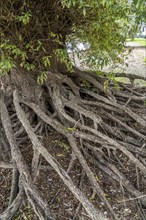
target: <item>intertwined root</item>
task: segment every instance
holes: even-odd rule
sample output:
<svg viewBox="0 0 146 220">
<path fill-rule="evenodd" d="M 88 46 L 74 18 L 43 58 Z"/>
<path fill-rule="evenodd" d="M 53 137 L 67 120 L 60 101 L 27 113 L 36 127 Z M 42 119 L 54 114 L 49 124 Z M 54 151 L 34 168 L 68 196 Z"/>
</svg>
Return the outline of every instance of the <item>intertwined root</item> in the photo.
<svg viewBox="0 0 146 220">
<path fill-rule="evenodd" d="M 39 94 L 35 102 L 31 100 L 29 96 L 23 95 L 23 91 L 14 90 L 12 95 L 11 91 L 9 95 L 5 92 L 1 90 L 0 104 L 1 108 L 1 119 L 2 129 L 0 130 L 1 136 L 1 150 L 4 154 L 1 158 L 0 166 L 4 168 L 9 168 L 13 169 L 13 177 L 8 208 L 1 214 L 0 219 L 11 219 L 21 206 L 23 199 L 27 198 L 39 219 L 56 219 L 55 215 L 50 209 L 46 201 L 44 201 L 34 183 L 37 175 L 41 172 L 41 166 L 40 157 L 43 157 L 52 167 L 84 208 L 91 219 L 96 220 L 106 219 L 101 212 L 94 207 L 92 203 L 72 181 L 69 173 L 74 163 L 78 161 L 89 180 L 94 193 L 97 194 L 100 199 L 104 204 L 110 216 L 114 219 L 118 219 L 91 169 L 87 162 L 91 157 L 95 159 L 91 162 L 109 176 L 124 186 L 127 191 L 135 197 L 139 198 L 139 202 L 146 208 L 146 198 L 124 175 L 111 161 L 110 154 L 122 165 L 122 162 L 118 156 L 120 153 L 135 166 L 136 166 L 142 175 L 146 177 L 146 164 L 145 160 L 146 154 L 146 108 L 145 103 L 146 99 L 145 95 L 146 91 L 146 87 L 136 88 L 129 85 L 120 84 L 122 90 L 118 91 L 111 85 L 105 91 L 104 84 L 105 78 L 94 75 L 90 75 L 77 69 L 75 73 L 76 79 L 74 81 L 65 75 L 49 73 L 48 80 L 45 85 L 45 90 Z M 67 139 L 72 151 L 72 159 L 67 170 L 64 170 L 58 162 L 47 150 L 40 140 L 40 137 L 44 132 L 46 125 L 51 129 L 55 130 L 63 135 Z M 29 138 L 33 147 L 33 153 L 31 167 L 27 162 L 23 156 L 19 146 L 20 142 L 27 142 Z M 128 76 L 134 80 L 136 76 Z M 11 154 L 6 153 L 10 148 Z"/>
</svg>

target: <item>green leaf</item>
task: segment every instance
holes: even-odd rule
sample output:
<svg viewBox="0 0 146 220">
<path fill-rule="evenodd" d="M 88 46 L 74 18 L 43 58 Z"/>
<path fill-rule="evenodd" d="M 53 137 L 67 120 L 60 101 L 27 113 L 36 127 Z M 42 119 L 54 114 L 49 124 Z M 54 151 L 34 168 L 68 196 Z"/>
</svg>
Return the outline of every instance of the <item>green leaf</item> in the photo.
<svg viewBox="0 0 146 220">
<path fill-rule="evenodd" d="M 39 51 L 42 46 L 42 43 L 39 39 L 37 42 L 38 44 L 36 48 L 36 51 Z"/>
<path fill-rule="evenodd" d="M 0 71 L 2 75 L 7 75 L 11 70 L 11 69 L 15 67 L 15 63 L 12 61 L 10 57 L 2 57 L 2 60 L 0 62 Z"/>
<path fill-rule="evenodd" d="M 23 12 L 21 16 L 17 16 L 17 20 L 24 24 L 25 25 L 27 25 L 30 21 L 31 16 L 32 17 L 31 13 L 27 12 L 25 13 Z"/>
<path fill-rule="evenodd" d="M 70 131 L 76 131 L 76 128 L 72 127 L 71 129 L 70 127 L 65 130 Z"/>
<path fill-rule="evenodd" d="M 24 61 L 28 58 L 26 54 L 26 52 L 21 52 L 21 55 L 20 53 L 22 61 Z"/>
<path fill-rule="evenodd" d="M 86 8 L 84 6 L 83 11 L 83 15 L 86 16 Z"/>
<path fill-rule="evenodd" d="M 46 67 L 50 66 L 50 56 L 46 56 L 42 58 L 42 62 L 45 68 Z"/>
<path fill-rule="evenodd" d="M 40 73 L 42 74 L 38 76 L 37 80 L 38 84 L 43 85 L 44 83 L 47 79 L 47 72 L 43 71 L 45 72 Z"/>
<path fill-rule="evenodd" d="M 17 48 L 13 49 L 11 52 L 14 56 L 14 58 L 19 58 L 17 57 L 21 55 L 21 50 Z"/>
<path fill-rule="evenodd" d="M 104 83 L 104 92 L 106 93 L 108 86 L 108 81 L 107 79 Z"/>
<path fill-rule="evenodd" d="M 29 71 L 34 70 L 35 69 L 35 65 L 33 64 L 31 64 L 27 62 L 23 61 L 20 65 L 22 67 L 28 70 Z"/>
<path fill-rule="evenodd" d="M 62 153 L 57 154 L 58 157 L 64 157 L 66 156 Z"/>
</svg>

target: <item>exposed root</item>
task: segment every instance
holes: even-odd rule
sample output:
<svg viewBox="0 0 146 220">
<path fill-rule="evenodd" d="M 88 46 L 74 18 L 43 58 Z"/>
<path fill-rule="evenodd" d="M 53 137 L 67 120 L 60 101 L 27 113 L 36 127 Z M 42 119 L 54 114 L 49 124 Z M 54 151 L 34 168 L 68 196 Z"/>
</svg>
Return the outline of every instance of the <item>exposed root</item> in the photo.
<svg viewBox="0 0 146 220">
<path fill-rule="evenodd" d="M 45 87 L 37 88 L 41 93 L 36 96 L 36 102 L 33 96 L 29 97 L 31 91 L 23 93 L 23 88 L 14 91 L 12 99 L 12 93 L 7 94 L 7 92 L 0 91 L 1 121 L 2 128 L 0 132 L 1 137 L 0 144 L 2 155 L 0 158 L 0 167 L 13 169 L 13 175 L 11 193 L 8 208 L 1 214 L 0 219 L 11 219 L 22 204 L 22 195 L 29 201 L 39 219 L 56 219 L 55 213 L 52 213 L 47 203 L 41 196 L 38 190 L 35 186 L 35 181 L 42 169 L 50 169 L 50 166 L 41 164 L 41 157 L 45 159 L 57 173 L 63 182 L 77 199 L 80 204 L 74 214 L 74 218 L 78 215 L 81 205 L 82 205 L 92 220 L 102 220 L 107 219 L 92 203 L 73 182 L 70 176 L 70 172 L 75 163 L 79 162 L 84 173 L 87 176 L 94 194 L 98 195 L 99 199 L 103 202 L 105 207 L 108 211 L 108 219 L 119 219 L 105 195 L 92 170 L 92 165 L 97 167 L 125 188 L 131 195 L 135 196 L 142 205 L 146 208 L 146 198 L 141 196 L 144 194 L 119 170 L 119 167 L 125 167 L 125 161 L 137 167 L 144 179 L 146 175 L 146 166 L 145 162 L 146 150 L 146 123 L 145 88 L 140 89 L 120 83 L 122 91 L 116 91 L 113 84 L 105 91 L 103 86 L 105 77 L 100 78 L 75 69 L 75 75 L 78 80 L 78 84 L 72 81 L 71 78 L 59 73 L 54 74 L 50 72 Z M 72 156 L 67 172 L 48 151 L 43 144 L 41 139 L 48 135 L 51 129 L 55 130 L 66 138 L 71 148 Z M 28 140 L 32 142 L 33 154 L 31 160 L 31 164 L 29 164 L 24 157 L 19 144 Z M 88 84 L 89 90 L 83 85 L 81 79 L 85 80 Z M 135 80 L 136 76 L 131 76 L 125 76 Z M 118 168 L 112 161 L 118 161 Z M 122 154 L 122 160 L 117 156 Z M 10 148 L 12 154 L 8 153 Z M 45 95 L 43 100 L 42 93 Z M 7 141 L 3 136 L 5 134 Z M 35 95 L 37 94 L 35 89 Z"/>
<path fill-rule="evenodd" d="M 15 214 L 19 209 L 21 206 L 23 199 L 24 201 L 25 195 L 23 190 L 20 186 L 19 193 L 18 192 L 17 196 L 14 201 L 13 201 L 11 205 L 9 205 L 5 211 L 0 215 L 0 218 L 3 220 L 8 219 L 6 220 L 11 220 Z"/>
<path fill-rule="evenodd" d="M 11 192 L 9 200 L 9 204 L 10 206 L 16 197 L 18 192 L 19 186 L 19 172 L 17 168 L 15 168 L 14 170 L 13 168 L 13 173 L 11 187 Z"/>
</svg>

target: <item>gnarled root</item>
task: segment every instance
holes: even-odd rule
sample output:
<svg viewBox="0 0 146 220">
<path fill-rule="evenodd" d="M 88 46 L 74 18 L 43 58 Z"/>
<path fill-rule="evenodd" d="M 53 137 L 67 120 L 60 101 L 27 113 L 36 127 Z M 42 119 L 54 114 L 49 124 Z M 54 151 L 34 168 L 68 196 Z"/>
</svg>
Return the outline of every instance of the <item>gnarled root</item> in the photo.
<svg viewBox="0 0 146 220">
<path fill-rule="evenodd" d="M 117 214 L 113 211 L 112 206 L 107 199 L 104 192 L 96 178 L 92 170 L 93 165 L 112 178 L 125 188 L 130 194 L 138 198 L 139 202 L 146 208 L 146 199 L 143 194 L 119 169 L 121 166 L 124 170 L 125 163 L 132 164 L 138 168 L 138 172 L 144 177 L 146 176 L 146 165 L 145 161 L 146 151 L 146 116 L 145 118 L 146 108 L 144 104 L 146 100 L 143 90 L 122 84 L 122 91 L 118 92 L 111 85 L 106 92 L 103 85 L 105 78 L 96 77 L 78 70 L 75 75 L 78 83 L 72 81 L 71 78 L 60 73 L 56 74 L 49 72 L 48 79 L 44 87 L 40 87 L 44 94 L 44 100 L 41 93 L 36 97 L 36 101 L 25 94 L 20 90 L 16 90 L 8 96 L 6 92 L 1 91 L 0 103 L 1 105 L 1 123 L 4 130 L 0 130 L 1 138 L 3 131 L 8 141 L 2 139 L 0 150 L 4 152 L 1 157 L 0 167 L 13 169 L 13 177 L 11 190 L 11 194 L 8 207 L 0 216 L 1 219 L 11 219 L 22 204 L 22 195 L 29 201 L 39 219 L 57 219 L 45 200 L 43 199 L 35 185 L 35 181 L 42 169 L 41 158 L 44 158 L 52 167 L 79 202 L 84 208 L 91 219 L 96 220 L 102 220 L 107 219 L 92 203 L 84 194 L 73 182 L 69 173 L 72 168 L 74 163 L 78 161 L 89 181 L 94 194 L 97 195 L 104 205 L 112 219 L 118 219 Z M 40 139 L 42 135 L 47 136 L 51 130 L 56 131 L 64 136 L 69 143 L 74 160 L 71 162 L 67 171 L 62 167 L 56 159 L 45 147 Z M 28 164 L 21 151 L 19 144 L 31 141 L 33 152 L 31 160 L 31 164 Z M 83 79 L 88 85 L 88 90 L 83 83 Z M 11 149 L 11 154 L 7 154 L 8 149 Z M 117 167 L 114 163 L 118 163 Z"/>
</svg>

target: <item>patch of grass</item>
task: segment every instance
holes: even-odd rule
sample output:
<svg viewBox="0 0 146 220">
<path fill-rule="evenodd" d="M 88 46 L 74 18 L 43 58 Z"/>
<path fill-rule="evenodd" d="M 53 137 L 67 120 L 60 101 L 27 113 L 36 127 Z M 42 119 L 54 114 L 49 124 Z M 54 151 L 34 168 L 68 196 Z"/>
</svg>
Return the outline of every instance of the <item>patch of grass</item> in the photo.
<svg viewBox="0 0 146 220">
<path fill-rule="evenodd" d="M 146 86 L 146 81 L 140 79 L 136 79 L 134 83 L 137 85 L 144 86 Z"/>
<path fill-rule="evenodd" d="M 117 77 L 115 78 L 117 82 L 121 82 L 126 84 L 130 84 L 130 80 L 128 78 L 124 77 Z M 135 85 L 138 86 L 146 86 L 146 81 L 140 79 L 136 79 L 134 82 Z"/>
<path fill-rule="evenodd" d="M 115 78 L 117 82 L 122 82 L 123 83 L 130 84 L 130 80 L 128 78 L 124 77 L 117 77 Z"/>
<path fill-rule="evenodd" d="M 131 39 L 127 39 L 127 42 L 134 42 L 138 43 L 143 46 L 146 46 L 146 39 L 144 38 L 136 38 L 132 40 Z"/>
</svg>

